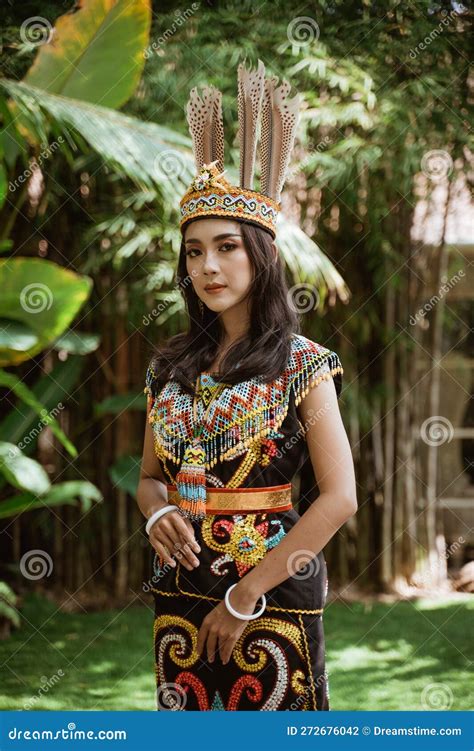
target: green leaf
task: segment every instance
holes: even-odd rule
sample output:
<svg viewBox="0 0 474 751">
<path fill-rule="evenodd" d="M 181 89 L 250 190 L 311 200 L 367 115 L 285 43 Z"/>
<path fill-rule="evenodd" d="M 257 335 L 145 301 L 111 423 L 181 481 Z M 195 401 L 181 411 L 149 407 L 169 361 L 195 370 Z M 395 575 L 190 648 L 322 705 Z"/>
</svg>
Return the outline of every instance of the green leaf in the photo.
<svg viewBox="0 0 474 751">
<path fill-rule="evenodd" d="M 8 349 L 19 352 L 25 352 L 34 347 L 38 343 L 39 338 L 34 331 L 28 324 L 6 318 L 0 318 L 0 349 Z"/>
<path fill-rule="evenodd" d="M 7 239 L 0 240 L 0 253 L 8 252 L 12 249 L 13 245 L 13 240 L 7 238 Z"/>
<path fill-rule="evenodd" d="M 96 350 L 100 343 L 100 338 L 98 335 L 82 332 L 77 332 L 73 330 L 70 330 L 66 332 L 53 342 L 52 347 L 56 350 L 62 350 L 74 355 L 86 355 Z"/>
<path fill-rule="evenodd" d="M 45 259 L 22 258 L 0 259 L 0 288 L 2 292 L 0 299 L 0 317 L 9 321 L 3 321 L 4 337 L 11 336 L 17 321 L 25 325 L 28 331 L 33 331 L 38 341 L 24 351 L 0 345 L 0 366 L 16 365 L 41 351 L 63 333 L 90 295 L 92 284 L 92 279 L 77 274 Z"/>
<path fill-rule="evenodd" d="M 68 12 L 56 21 L 53 34 L 47 43 L 40 46 L 34 63 L 25 77 L 26 82 L 50 92 L 114 108 L 118 108 L 128 100 L 137 87 L 145 61 L 144 51 L 148 42 L 151 17 L 150 0 L 83 0 L 74 13 Z"/>
<path fill-rule="evenodd" d="M 46 495 L 42 499 L 43 504 L 50 506 L 56 506 L 65 503 L 71 504 L 80 501 L 81 509 L 84 513 L 89 510 L 94 502 L 99 502 L 103 500 L 103 496 L 100 490 L 90 482 L 81 480 L 72 480 L 54 484 Z"/>
<path fill-rule="evenodd" d="M 0 598 L 12 606 L 15 606 L 18 600 L 18 597 L 8 584 L 2 580 L 0 580 Z"/>
<path fill-rule="evenodd" d="M 168 128 L 152 122 L 145 122 L 105 107 L 49 93 L 33 86 L 7 79 L 0 79 L 0 86 L 5 89 L 22 112 L 23 117 L 30 116 L 28 123 L 46 143 L 49 120 L 42 114 L 46 112 L 71 137 L 70 128 L 74 129 L 118 174 L 126 175 L 140 185 L 157 186 L 169 202 L 176 208 L 183 194 L 195 175 L 195 167 L 190 138 Z"/>
<path fill-rule="evenodd" d="M 11 485 L 21 489 L 30 491 L 38 495 L 43 495 L 51 486 L 48 476 L 42 466 L 34 460 L 23 455 L 19 448 L 12 443 L 0 441 L 0 471 Z"/>
<path fill-rule="evenodd" d="M 82 512 L 86 513 L 91 507 L 93 502 L 101 502 L 103 497 L 99 489 L 91 483 L 84 481 L 68 481 L 53 485 L 47 493 L 40 497 L 30 493 L 19 494 L 0 502 L 0 518 L 8 518 L 25 512 L 53 506 L 70 505 L 75 505 L 80 502 Z"/>
<path fill-rule="evenodd" d="M 109 470 L 109 475 L 113 483 L 122 490 L 135 497 L 139 479 L 141 460 L 141 456 L 133 456 L 129 455 L 120 457 Z"/>
<path fill-rule="evenodd" d="M 25 385 L 16 375 L 0 369 L 0 385 L 10 388 L 23 403 L 22 409 L 13 408 L 0 424 L 0 440 L 7 440 L 17 444 L 25 454 L 31 453 L 36 445 L 38 436 L 43 426 L 49 424 L 56 437 L 73 457 L 77 457 L 77 452 L 74 446 L 64 434 L 59 424 L 54 418 L 55 413 L 63 408 L 64 404 L 70 397 L 79 381 L 84 364 L 83 357 L 68 357 L 66 361 L 57 363 L 51 372 L 41 376 L 31 388 Z M 41 419 L 41 425 L 38 424 L 38 415 Z"/>
<path fill-rule="evenodd" d="M 8 620 L 18 628 L 20 625 L 20 616 L 16 606 L 18 599 L 17 595 L 15 593 L 6 582 L 0 580 L 0 617 Z"/>
<path fill-rule="evenodd" d="M 4 165 L 0 163 L 0 208 L 2 208 L 6 198 L 8 190 L 8 183 L 6 171 Z"/>
<path fill-rule="evenodd" d="M 98 417 L 102 416 L 105 414 L 120 414 L 129 410 L 146 411 L 146 399 L 144 394 L 138 394 L 135 392 L 129 392 L 127 393 L 118 395 L 114 395 L 106 398 L 99 403 L 94 404 L 94 414 Z"/>
</svg>

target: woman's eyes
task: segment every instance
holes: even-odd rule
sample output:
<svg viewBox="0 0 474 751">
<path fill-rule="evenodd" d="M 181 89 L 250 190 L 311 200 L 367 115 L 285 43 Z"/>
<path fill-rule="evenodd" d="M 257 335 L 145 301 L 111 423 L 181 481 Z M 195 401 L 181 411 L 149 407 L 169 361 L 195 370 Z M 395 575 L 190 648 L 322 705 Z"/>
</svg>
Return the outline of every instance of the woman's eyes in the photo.
<svg viewBox="0 0 474 751">
<path fill-rule="evenodd" d="M 231 243 L 225 243 L 218 249 L 221 250 L 227 248 L 227 250 L 231 250 L 237 247 L 235 244 Z M 192 253 L 201 251 L 197 248 L 192 248 L 186 252 L 186 256 L 190 256 L 193 257 L 195 256 L 191 256 Z"/>
</svg>

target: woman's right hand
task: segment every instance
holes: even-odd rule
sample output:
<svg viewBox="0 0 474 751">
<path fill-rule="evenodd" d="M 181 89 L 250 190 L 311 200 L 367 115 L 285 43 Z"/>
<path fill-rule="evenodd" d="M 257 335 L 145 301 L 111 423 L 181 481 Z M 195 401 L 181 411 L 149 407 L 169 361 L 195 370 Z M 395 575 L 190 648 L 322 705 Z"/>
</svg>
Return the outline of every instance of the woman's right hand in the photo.
<svg viewBox="0 0 474 751">
<path fill-rule="evenodd" d="M 176 511 L 170 511 L 159 518 L 151 528 L 149 536 L 150 543 L 158 554 L 163 558 L 165 562 L 174 567 L 176 563 L 172 556 L 176 557 L 189 572 L 199 565 L 199 560 L 194 553 L 199 553 L 201 549 L 195 538 L 193 526 L 189 520 L 184 518 Z"/>
</svg>

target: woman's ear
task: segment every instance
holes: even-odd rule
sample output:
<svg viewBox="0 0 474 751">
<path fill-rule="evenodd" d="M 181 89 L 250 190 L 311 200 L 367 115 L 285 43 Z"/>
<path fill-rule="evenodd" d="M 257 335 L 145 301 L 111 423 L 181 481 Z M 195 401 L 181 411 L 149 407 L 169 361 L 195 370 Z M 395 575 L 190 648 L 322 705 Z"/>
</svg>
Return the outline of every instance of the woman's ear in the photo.
<svg viewBox="0 0 474 751">
<path fill-rule="evenodd" d="M 278 256 L 278 250 L 275 241 L 272 241 L 273 258 L 275 262 L 276 261 Z"/>
</svg>

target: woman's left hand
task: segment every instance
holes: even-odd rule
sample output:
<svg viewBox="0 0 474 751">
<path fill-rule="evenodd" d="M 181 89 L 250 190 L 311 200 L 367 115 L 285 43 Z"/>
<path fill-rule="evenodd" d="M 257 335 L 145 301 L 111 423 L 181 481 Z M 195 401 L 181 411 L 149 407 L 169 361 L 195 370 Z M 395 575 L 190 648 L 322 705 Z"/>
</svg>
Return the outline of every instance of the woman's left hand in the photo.
<svg viewBox="0 0 474 751">
<path fill-rule="evenodd" d="M 215 655 L 218 651 L 222 662 L 227 664 L 236 643 L 249 621 L 237 618 L 228 611 L 224 601 L 221 601 L 204 619 L 199 630 L 197 641 L 197 650 L 201 657 L 207 645 L 207 653 L 208 661 L 212 663 Z M 238 586 L 232 590 L 230 597 L 232 606 L 239 612 L 250 615 L 254 612 L 257 598 L 238 592 Z"/>
</svg>

